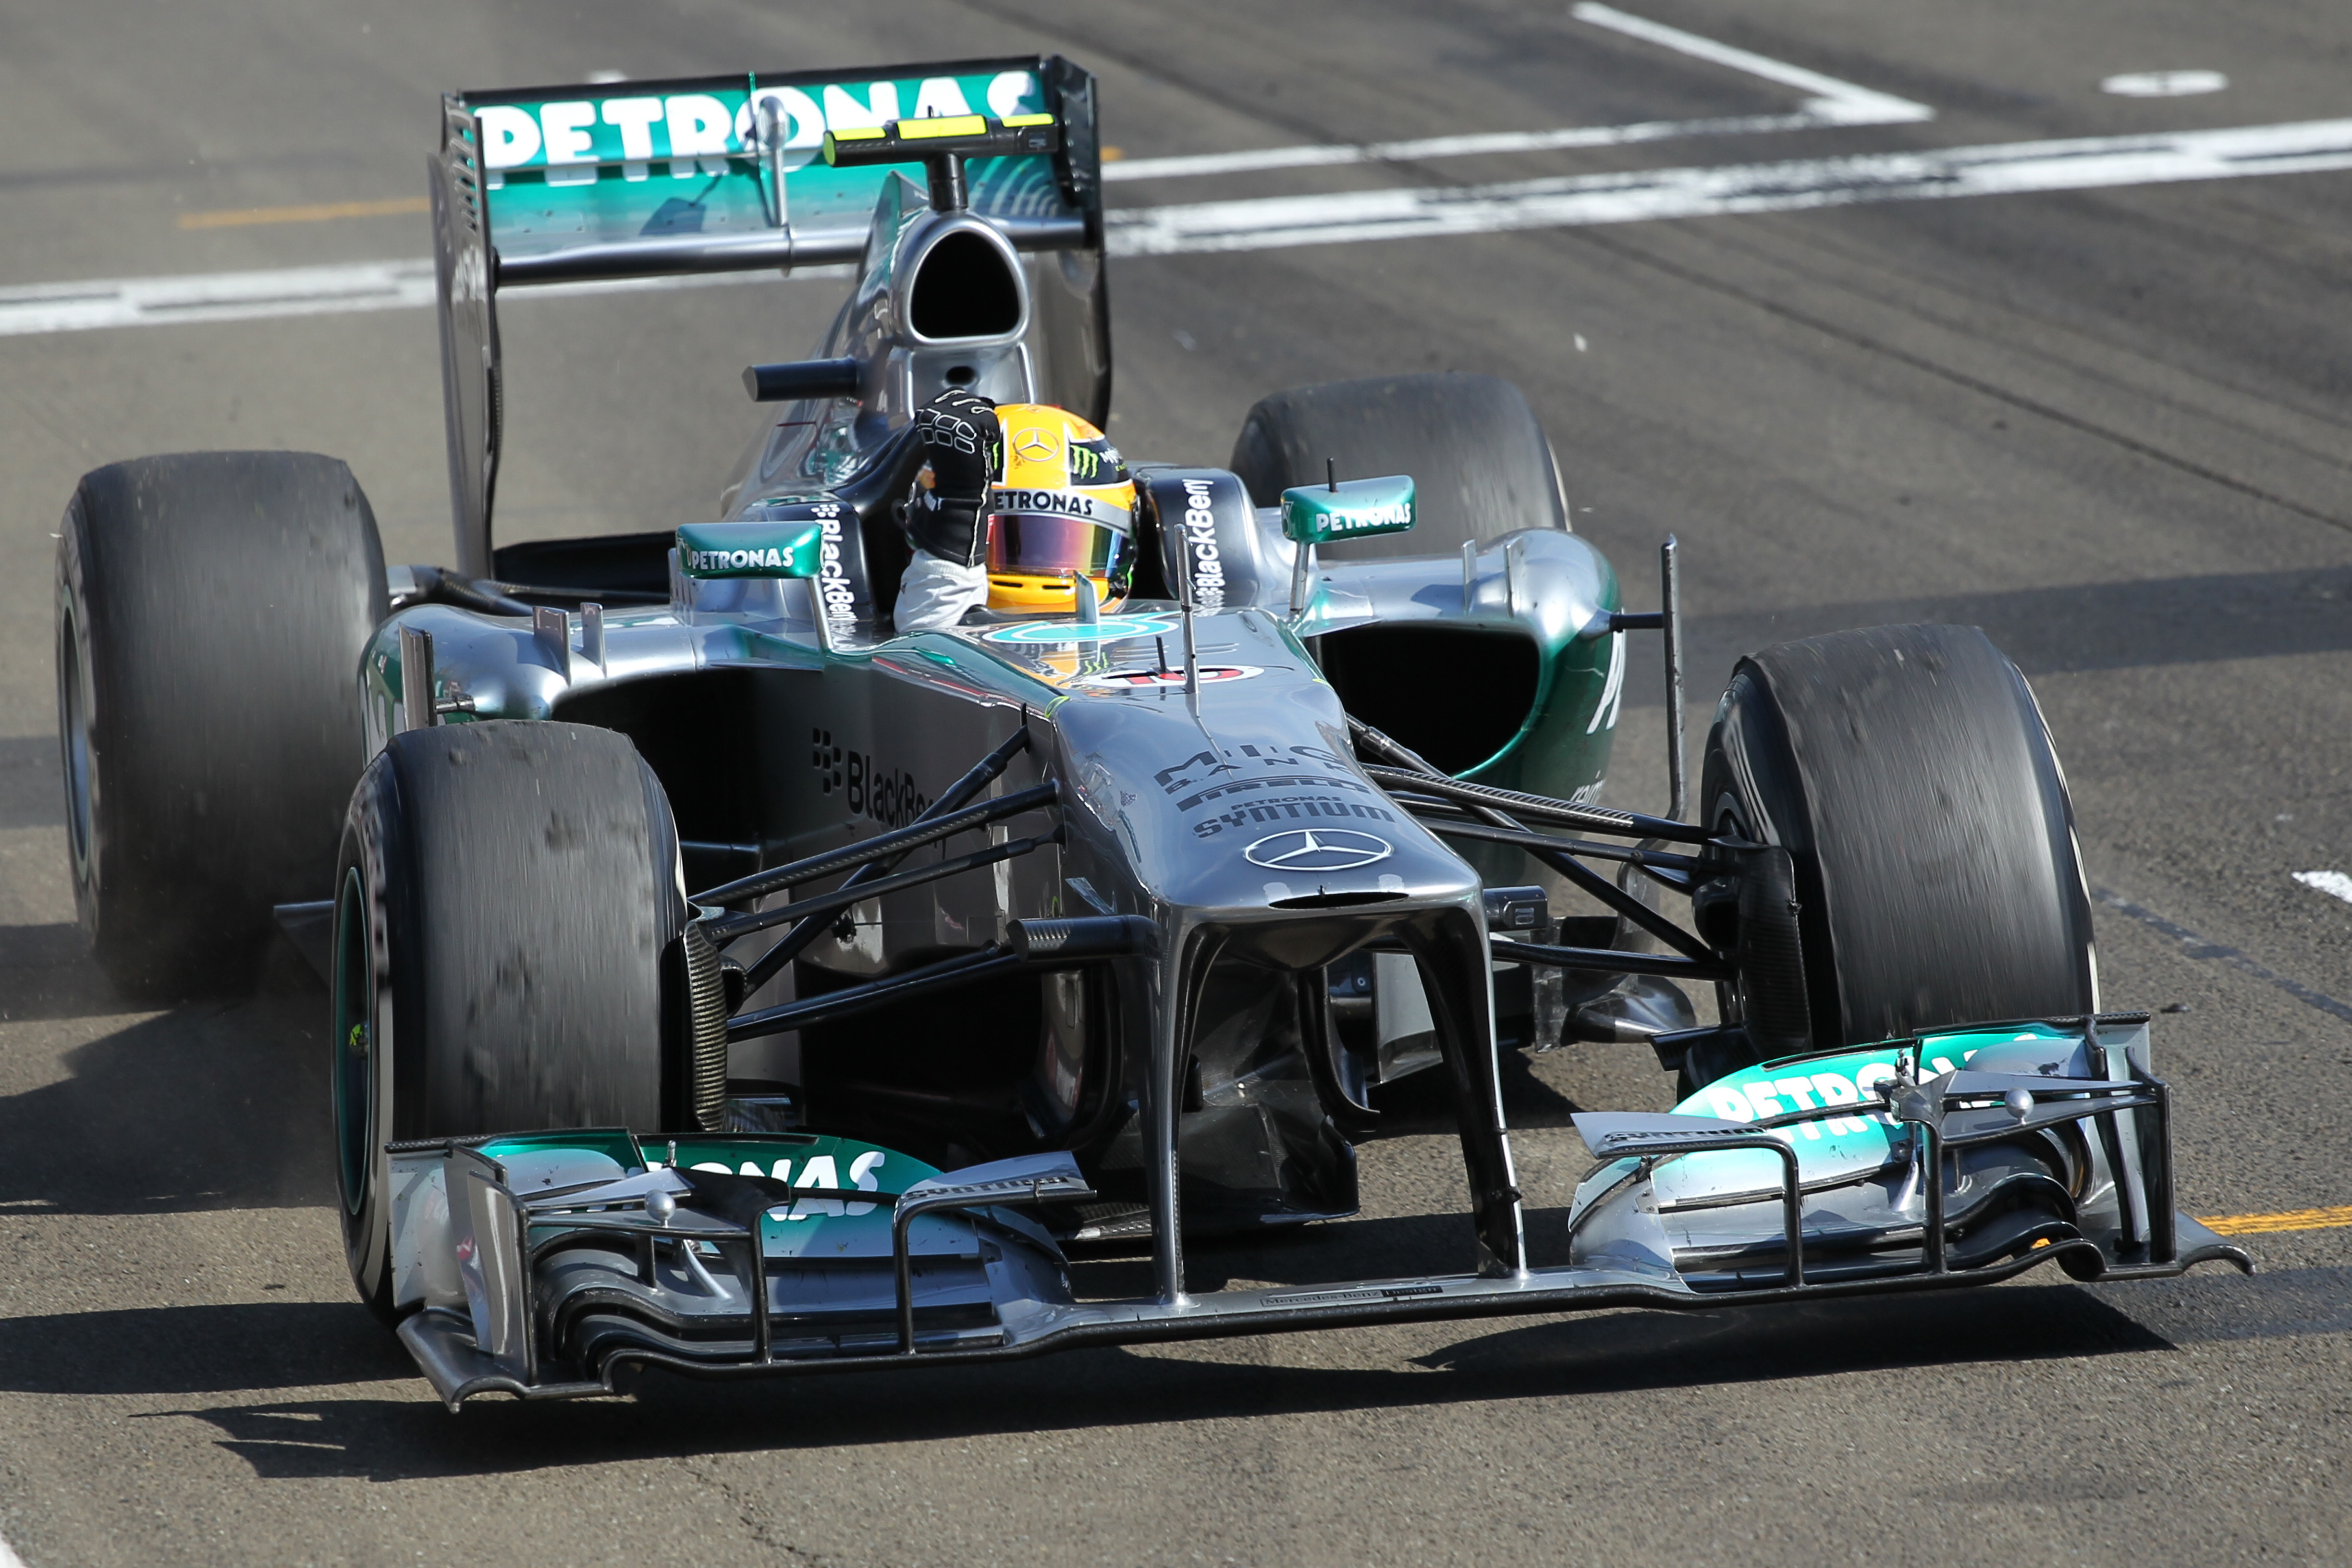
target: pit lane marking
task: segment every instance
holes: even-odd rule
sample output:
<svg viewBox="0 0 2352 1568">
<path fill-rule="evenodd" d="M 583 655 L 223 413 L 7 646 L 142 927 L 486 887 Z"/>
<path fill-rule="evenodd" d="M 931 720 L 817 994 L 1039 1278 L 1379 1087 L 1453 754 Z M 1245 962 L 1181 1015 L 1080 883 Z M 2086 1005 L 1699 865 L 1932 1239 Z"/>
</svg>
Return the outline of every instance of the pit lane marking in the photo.
<svg viewBox="0 0 2352 1568">
<path fill-rule="evenodd" d="M 177 217 L 177 226 L 184 230 L 331 220 L 352 217 L 420 215 L 430 212 L 430 201 L 425 197 L 403 197 L 183 213 Z"/>
<path fill-rule="evenodd" d="M 428 258 L 250 271 L 75 281 L 0 288 L 0 337 L 126 327 L 186 324 L 432 307 L 436 300 L 435 263 Z M 681 276 L 536 287 L 520 295 L 526 298 L 772 282 L 772 272 L 746 272 Z M 796 268 L 793 277 L 848 279 L 853 268 L 840 265 Z M 502 307 L 519 296 L 503 297 Z"/>
<path fill-rule="evenodd" d="M 2216 1233 L 2225 1235 L 2268 1234 L 2330 1228 L 2352 1227 L 2352 1205 L 2289 1211 L 2203 1217 L 2198 1222 Z"/>
<path fill-rule="evenodd" d="M 1694 119 L 1519 132 L 1478 133 L 1359 144 L 1323 144 L 1106 162 L 1101 174 L 1106 184 L 1260 171 L 1611 146 L 1689 137 L 1758 134 L 1820 128 L 1916 122 L 1935 118 L 1929 107 L 1595 4 L 1582 4 L 1570 12 L 1577 20 L 1814 95 L 1794 113 Z"/>
<path fill-rule="evenodd" d="M 2113 75 L 2101 81 L 2100 89 L 2107 94 L 2137 98 L 2162 98 L 2200 95 L 2225 90 L 2229 84 L 2225 73 L 2208 69 L 2179 69 Z"/>
<path fill-rule="evenodd" d="M 2033 194 L 2352 169 L 2352 119 L 2250 127 L 2073 139 L 1740 165 L 1695 166 L 1451 187 L 1416 187 L 1123 209 L 1107 215 L 1108 249 L 1115 257 L 1222 252 L 1721 216 L 1801 211 L 1867 203 Z"/>
<path fill-rule="evenodd" d="M 2273 971 L 2238 950 L 2210 942 L 2191 931 L 2108 889 L 2095 887 L 2090 890 L 2094 900 L 2137 921 L 2180 944 L 2184 957 L 2201 960 L 2217 960 L 2268 984 L 2315 1009 L 2347 1023 L 2352 1023 L 2352 1006 Z"/>
<path fill-rule="evenodd" d="M 1638 122 L 1611 126 L 1572 127 L 1537 132 L 1481 133 L 1360 144 L 1314 144 L 1209 154 L 1179 155 L 1105 163 L 1102 172 L 1105 184 L 1293 168 L 1333 166 L 1390 162 L 1417 162 L 1447 157 L 1613 146 L 1690 137 L 1768 133 L 1839 125 L 1894 122 L 1894 117 L 1864 121 L 1831 118 L 1807 110 L 1783 114 Z"/>
<path fill-rule="evenodd" d="M 1817 95 L 1804 107 L 1838 123 L 1881 123 L 1933 119 L 1933 110 L 1927 107 L 1620 11 L 1588 0 L 1570 8 L 1573 18 L 1716 64 Z"/>
<path fill-rule="evenodd" d="M 2335 870 L 2315 870 L 2293 873 L 2294 881 L 2347 902 L 2352 902 L 2352 877 Z"/>
<path fill-rule="evenodd" d="M 2226 129 L 2021 143 L 1759 164 L 1692 167 L 1448 188 L 1412 188 L 1122 209 L 1108 215 L 1107 247 L 1115 257 L 1208 253 L 1717 216 L 1797 211 L 1864 203 L 2053 192 L 2352 169 L 2352 119 Z M 48 283 L 0 289 L 0 336 L 430 307 L 435 295 L 433 262 L 420 258 L 247 272 Z M 653 277 L 520 290 L 520 298 L 765 282 L 770 272 Z M 794 277 L 848 277 L 847 267 L 796 268 Z"/>
</svg>

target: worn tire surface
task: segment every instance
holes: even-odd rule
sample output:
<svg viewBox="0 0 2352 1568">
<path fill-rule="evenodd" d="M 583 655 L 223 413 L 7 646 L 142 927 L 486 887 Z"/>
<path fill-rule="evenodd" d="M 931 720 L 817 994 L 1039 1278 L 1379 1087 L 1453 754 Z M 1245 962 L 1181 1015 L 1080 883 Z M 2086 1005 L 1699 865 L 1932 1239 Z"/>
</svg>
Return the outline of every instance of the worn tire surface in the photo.
<svg viewBox="0 0 2352 1568">
<path fill-rule="evenodd" d="M 386 1141 L 601 1125 L 652 1133 L 674 1125 L 681 1022 L 679 936 L 687 919 L 675 826 L 661 785 L 625 735 L 583 724 L 495 721 L 402 732 L 367 769 L 351 803 L 339 860 L 333 1038 L 336 1136 L 348 1260 L 362 1297 L 390 1317 Z"/>
<path fill-rule="evenodd" d="M 1484 374 L 1443 373 L 1371 378 L 1317 384 L 1273 394 L 1253 405 L 1236 440 L 1230 463 L 1260 507 L 1276 505 L 1284 488 L 1325 481 L 1327 458 L 1334 460 L 1342 479 L 1404 473 L 1416 479 L 1418 516 L 1412 530 L 1320 547 L 1332 559 L 1441 554 L 1525 528 L 1566 528 L 1569 524 L 1553 453 L 1524 395 L 1509 382 Z"/>
<path fill-rule="evenodd" d="M 1705 822 L 1785 847 L 1791 857 L 1812 1041 L 1822 1047 L 1864 1044 L 1922 1029 L 1975 1021 L 2084 1014 L 2097 1005 L 2092 922 L 2064 781 L 2038 708 L 2021 672 L 1974 626 L 1901 626 L 1837 633 L 1772 647 L 1739 661 L 1706 744 L 1699 798 Z"/>
<path fill-rule="evenodd" d="M 113 982 L 136 995 L 233 993 L 249 985 L 273 929 L 271 905 L 330 896 L 338 824 L 365 755 L 357 671 L 365 640 L 385 612 L 383 562 L 371 508 L 349 468 L 338 459 L 293 452 L 209 452 L 139 458 L 85 474 L 60 527 L 57 572 L 58 710 L 77 906 L 85 938 Z"/>
</svg>

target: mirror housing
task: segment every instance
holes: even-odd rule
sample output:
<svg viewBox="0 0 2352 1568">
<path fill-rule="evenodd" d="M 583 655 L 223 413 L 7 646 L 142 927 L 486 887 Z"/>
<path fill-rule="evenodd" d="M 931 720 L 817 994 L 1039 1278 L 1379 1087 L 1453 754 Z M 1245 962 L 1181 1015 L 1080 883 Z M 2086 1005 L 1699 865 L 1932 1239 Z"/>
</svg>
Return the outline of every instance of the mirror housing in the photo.
<svg viewBox="0 0 2352 1568">
<path fill-rule="evenodd" d="M 783 519 L 766 521 L 680 525 L 676 534 L 678 571 L 688 579 L 738 578 L 812 579 L 818 576 L 822 566 L 823 521 L 814 519 Z"/>
<path fill-rule="evenodd" d="M 1280 506 L 1283 532 L 1294 542 L 1308 546 L 1410 530 L 1416 520 L 1415 484 L 1410 476 L 1391 476 L 1291 488 L 1282 492 Z"/>
</svg>

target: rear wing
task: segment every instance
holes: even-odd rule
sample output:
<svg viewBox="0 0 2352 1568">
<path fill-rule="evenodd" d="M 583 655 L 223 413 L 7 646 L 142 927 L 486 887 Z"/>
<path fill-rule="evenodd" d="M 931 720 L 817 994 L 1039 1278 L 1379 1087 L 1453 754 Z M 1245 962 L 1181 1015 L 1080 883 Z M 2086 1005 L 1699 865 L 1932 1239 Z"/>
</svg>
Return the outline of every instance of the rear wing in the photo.
<svg viewBox="0 0 2352 1568">
<path fill-rule="evenodd" d="M 1057 56 L 1032 56 L 851 70 L 779 72 L 446 94 L 440 142 L 431 171 L 452 504 L 460 570 L 476 578 L 491 575 L 490 522 L 501 437 L 502 395 L 495 294 L 508 287 L 857 261 L 887 182 L 901 176 L 888 166 L 835 166 L 821 155 L 827 132 L 873 131 L 896 121 L 977 114 L 997 121 L 1045 114 L 1061 128 L 1052 151 L 972 160 L 969 205 L 1024 250 L 1102 248 L 1099 153 L 1093 75 Z"/>
</svg>

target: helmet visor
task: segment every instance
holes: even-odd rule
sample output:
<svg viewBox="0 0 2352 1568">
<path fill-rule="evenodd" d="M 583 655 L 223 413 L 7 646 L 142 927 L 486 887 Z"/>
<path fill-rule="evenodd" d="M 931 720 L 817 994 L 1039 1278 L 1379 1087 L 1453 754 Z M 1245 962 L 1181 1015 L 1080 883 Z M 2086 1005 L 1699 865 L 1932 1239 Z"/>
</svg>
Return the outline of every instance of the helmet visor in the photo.
<svg viewBox="0 0 2352 1568">
<path fill-rule="evenodd" d="M 1079 573 L 1096 579 L 1119 576 L 1127 544 L 1124 531 L 1078 518 L 1045 513 L 1003 512 L 992 516 L 987 559 L 989 571 L 1011 574 L 1043 575 Z"/>
</svg>

